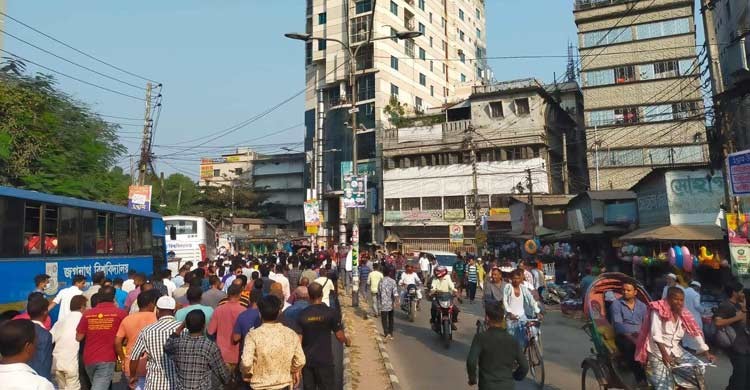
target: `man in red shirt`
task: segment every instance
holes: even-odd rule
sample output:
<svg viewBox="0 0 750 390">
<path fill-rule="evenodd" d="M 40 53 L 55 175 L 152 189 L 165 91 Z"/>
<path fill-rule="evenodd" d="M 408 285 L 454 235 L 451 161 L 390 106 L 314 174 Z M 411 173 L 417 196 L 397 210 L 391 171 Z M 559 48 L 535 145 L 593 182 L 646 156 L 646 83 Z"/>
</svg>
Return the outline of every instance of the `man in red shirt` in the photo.
<svg viewBox="0 0 750 390">
<path fill-rule="evenodd" d="M 242 287 L 233 283 L 228 290 L 228 301 L 224 304 L 218 306 L 212 316 L 207 331 L 210 334 L 216 336 L 216 342 L 221 352 L 223 358 L 231 374 L 234 375 L 235 370 L 239 361 L 239 345 L 233 343 L 232 338 L 235 324 L 240 314 L 245 311 L 245 308 L 240 302 Z"/>
<path fill-rule="evenodd" d="M 124 310 L 117 308 L 114 302 L 115 296 L 115 289 L 110 286 L 105 286 L 99 290 L 100 301 L 97 306 L 84 312 L 76 330 L 76 339 L 80 342 L 86 339 L 83 351 L 83 360 L 86 370 L 91 382 L 91 390 L 108 390 L 114 373 L 116 362 L 116 356 L 114 340 L 121 322 L 128 315 Z"/>
</svg>

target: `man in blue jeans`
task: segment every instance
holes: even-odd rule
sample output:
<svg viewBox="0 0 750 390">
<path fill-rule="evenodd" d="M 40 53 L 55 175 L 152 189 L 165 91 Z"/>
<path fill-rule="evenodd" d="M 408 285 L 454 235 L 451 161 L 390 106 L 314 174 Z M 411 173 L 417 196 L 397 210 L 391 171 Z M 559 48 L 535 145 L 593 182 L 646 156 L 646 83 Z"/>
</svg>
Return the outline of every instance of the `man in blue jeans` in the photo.
<svg viewBox="0 0 750 390">
<path fill-rule="evenodd" d="M 91 383 L 91 390 L 109 390 L 115 368 L 117 358 L 115 353 L 114 340 L 120 324 L 127 314 L 124 310 L 118 308 L 115 304 L 115 289 L 110 286 L 103 286 L 99 291 L 100 302 L 95 307 L 84 312 L 76 330 L 76 339 L 80 342 L 84 340 L 83 359 L 86 371 Z"/>
</svg>

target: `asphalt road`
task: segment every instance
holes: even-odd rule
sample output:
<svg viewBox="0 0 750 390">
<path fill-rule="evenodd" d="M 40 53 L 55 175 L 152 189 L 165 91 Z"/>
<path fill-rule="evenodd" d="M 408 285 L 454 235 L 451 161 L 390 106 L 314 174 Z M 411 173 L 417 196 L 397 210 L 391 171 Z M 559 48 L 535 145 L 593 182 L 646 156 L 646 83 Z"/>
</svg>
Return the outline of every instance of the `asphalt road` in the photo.
<svg viewBox="0 0 750 390">
<path fill-rule="evenodd" d="M 429 302 L 423 301 L 423 309 L 418 313 L 414 323 L 409 322 L 405 313 L 399 310 L 395 314 L 395 323 L 394 340 L 388 342 L 387 349 L 403 389 L 468 389 L 465 363 L 472 339 L 476 331 L 476 320 L 484 318 L 482 302 L 478 297 L 476 303 L 470 305 L 467 299 L 460 306 L 462 312 L 459 317 L 458 329 L 449 350 L 443 347 L 437 334 L 429 328 Z M 542 327 L 542 340 L 547 382 L 545 389 L 557 389 L 568 390 L 581 388 L 581 370 L 580 365 L 583 359 L 589 355 L 592 345 L 588 337 L 581 328 L 582 322 L 564 316 L 553 308 L 548 311 Z M 719 361 L 719 368 L 710 368 L 706 375 L 708 389 L 724 389 L 732 368 L 726 358 Z M 524 381 L 517 383 L 516 389 L 537 389 L 528 378 Z M 594 380 L 591 376 L 588 388 L 594 388 Z"/>
</svg>

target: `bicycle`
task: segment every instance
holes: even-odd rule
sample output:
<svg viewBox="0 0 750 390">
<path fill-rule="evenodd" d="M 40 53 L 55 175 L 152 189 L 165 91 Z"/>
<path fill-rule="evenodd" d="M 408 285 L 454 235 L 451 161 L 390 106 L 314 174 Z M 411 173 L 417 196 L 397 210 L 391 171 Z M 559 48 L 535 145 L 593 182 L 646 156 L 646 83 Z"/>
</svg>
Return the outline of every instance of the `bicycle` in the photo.
<svg viewBox="0 0 750 390">
<path fill-rule="evenodd" d="M 704 373 L 706 367 L 716 367 L 715 363 L 700 361 L 697 363 L 683 363 L 671 366 L 670 368 L 673 372 L 681 369 L 692 368 L 693 374 L 690 381 L 693 386 L 700 390 L 706 390 L 705 381 L 705 377 Z"/>
<path fill-rule="evenodd" d="M 534 328 L 540 329 L 541 320 L 536 319 L 528 320 L 516 320 L 524 329 L 527 344 L 523 351 L 528 362 L 531 378 L 540 389 L 544 387 L 545 379 L 545 373 L 544 362 L 542 353 L 541 338 L 541 331 L 534 331 Z M 487 325 L 485 321 L 477 320 L 476 324 L 477 334 L 483 332 L 487 329 Z"/>
</svg>

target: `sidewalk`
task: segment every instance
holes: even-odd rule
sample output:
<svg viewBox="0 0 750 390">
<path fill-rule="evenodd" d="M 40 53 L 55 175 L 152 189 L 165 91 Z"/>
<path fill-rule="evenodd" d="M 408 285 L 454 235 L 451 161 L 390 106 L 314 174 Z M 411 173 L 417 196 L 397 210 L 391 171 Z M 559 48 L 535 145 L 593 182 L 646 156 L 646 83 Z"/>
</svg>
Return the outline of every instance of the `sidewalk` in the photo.
<svg viewBox="0 0 750 390">
<path fill-rule="evenodd" d="M 351 307 L 351 296 L 340 296 L 347 336 L 351 339 L 353 345 L 349 349 L 349 375 L 351 386 L 345 386 L 344 390 L 391 390 L 392 388 L 381 354 L 378 348 L 376 339 L 378 336 L 373 329 L 371 320 L 378 320 L 372 318 L 364 320 L 365 310 L 369 309 L 366 303 L 360 300 L 360 307 L 356 308 Z"/>
</svg>

